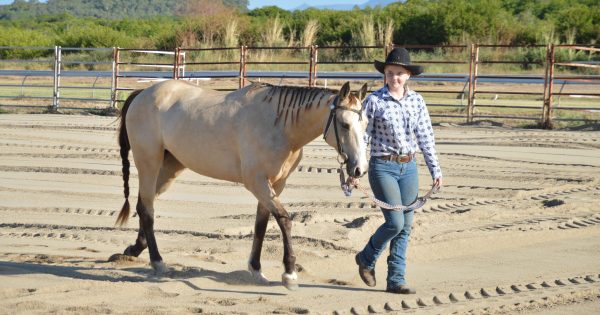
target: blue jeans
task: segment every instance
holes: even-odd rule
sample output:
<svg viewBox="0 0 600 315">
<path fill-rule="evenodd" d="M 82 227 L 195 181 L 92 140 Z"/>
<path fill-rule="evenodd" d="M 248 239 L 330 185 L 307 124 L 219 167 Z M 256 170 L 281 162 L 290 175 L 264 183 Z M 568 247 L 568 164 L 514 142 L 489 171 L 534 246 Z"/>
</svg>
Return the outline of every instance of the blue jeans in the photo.
<svg viewBox="0 0 600 315">
<path fill-rule="evenodd" d="M 388 264 L 387 287 L 392 288 L 405 284 L 406 258 L 406 251 L 413 221 L 414 211 L 407 212 L 386 210 L 382 208 L 385 221 L 372 236 L 364 248 L 359 254 L 359 258 L 362 265 L 368 268 L 375 268 L 376 261 L 385 249 L 390 242 L 390 254 L 387 260 Z M 369 183 L 376 198 L 392 205 L 409 205 L 417 199 L 418 193 L 418 171 L 415 159 L 407 163 L 399 163 L 392 161 L 388 161 L 372 157 L 369 164 Z"/>
</svg>

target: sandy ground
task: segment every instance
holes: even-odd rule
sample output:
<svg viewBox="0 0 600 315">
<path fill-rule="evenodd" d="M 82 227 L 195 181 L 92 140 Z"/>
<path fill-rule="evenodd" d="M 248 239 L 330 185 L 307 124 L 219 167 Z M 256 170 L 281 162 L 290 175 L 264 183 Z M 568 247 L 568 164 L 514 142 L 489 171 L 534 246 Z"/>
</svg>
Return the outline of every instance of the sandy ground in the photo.
<svg viewBox="0 0 600 315">
<path fill-rule="evenodd" d="M 293 218 L 293 231 L 301 288 L 290 292 L 280 285 L 282 246 L 278 227 L 271 218 L 263 251 L 263 270 L 272 283 L 266 286 L 253 284 L 245 268 L 251 247 L 256 200 L 240 185 L 211 179 L 186 171 L 157 202 L 156 234 L 163 258 L 171 270 L 165 275 L 157 275 L 150 269 L 147 251 L 138 258 L 107 261 L 111 255 L 122 252 L 136 238 L 137 218 L 132 218 L 124 229 L 113 226 L 123 198 L 114 118 L 83 116 L 0 114 L 0 313 L 5 314 L 316 314 L 420 313 L 431 314 L 598 314 L 600 308 L 600 133 L 549 131 L 483 127 L 436 126 L 437 143 L 445 176 L 443 191 L 417 211 L 408 257 L 408 282 L 418 290 L 416 295 L 402 296 L 385 293 L 386 255 L 377 263 L 377 288 L 367 288 L 358 277 L 354 256 L 382 221 L 382 214 L 358 191 L 348 198 L 339 190 L 334 150 L 318 140 L 306 146 L 300 167 L 291 177 L 281 198 Z M 419 157 L 422 191 L 427 190 L 430 180 L 425 166 Z M 132 203 L 136 196 L 137 176 L 132 167 Z"/>
</svg>

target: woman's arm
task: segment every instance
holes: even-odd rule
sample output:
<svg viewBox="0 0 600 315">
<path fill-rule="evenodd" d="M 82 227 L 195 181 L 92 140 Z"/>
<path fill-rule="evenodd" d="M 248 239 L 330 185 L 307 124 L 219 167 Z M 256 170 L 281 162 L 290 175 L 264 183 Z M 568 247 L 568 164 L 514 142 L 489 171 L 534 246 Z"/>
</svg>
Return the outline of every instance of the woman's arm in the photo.
<svg viewBox="0 0 600 315">
<path fill-rule="evenodd" d="M 434 185 L 441 187 L 442 181 L 442 172 L 439 163 L 435 147 L 435 139 L 430 117 L 425 103 L 422 97 L 420 97 L 418 108 L 418 119 L 414 131 L 418 145 L 422 152 L 430 173 L 434 181 Z"/>
</svg>

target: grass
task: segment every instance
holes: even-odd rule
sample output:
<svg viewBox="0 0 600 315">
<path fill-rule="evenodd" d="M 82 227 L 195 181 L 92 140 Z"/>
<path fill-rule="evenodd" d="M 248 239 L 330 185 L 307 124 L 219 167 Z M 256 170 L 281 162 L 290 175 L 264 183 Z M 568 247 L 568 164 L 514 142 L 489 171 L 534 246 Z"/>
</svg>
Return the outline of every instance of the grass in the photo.
<svg viewBox="0 0 600 315">
<path fill-rule="evenodd" d="M 313 45 L 316 39 L 316 36 L 320 28 L 319 23 L 317 20 L 309 20 L 306 25 L 302 34 L 302 46 L 305 47 L 312 45 Z"/>
<path fill-rule="evenodd" d="M 86 111 L 89 113 L 93 115 L 102 116 L 107 116 L 114 117 L 119 115 L 119 110 L 115 108 L 109 107 L 105 108 L 92 108 Z"/>
<path fill-rule="evenodd" d="M 12 77 L 0 77 L 0 85 L 18 85 L 13 87 L 0 86 L 0 96 L 4 97 L 8 97 L 16 99 L 25 99 L 29 97 L 46 97 L 51 99 L 53 96 L 53 77 L 30 77 L 24 82 L 22 78 Z M 64 98 L 83 98 L 110 99 L 110 84 L 110 78 L 100 78 L 96 81 L 95 78 L 81 78 L 63 77 L 61 80 L 61 86 L 66 87 L 76 87 L 74 88 L 60 88 L 60 96 Z M 29 86 L 21 88 L 19 85 L 22 83 Z"/>
</svg>

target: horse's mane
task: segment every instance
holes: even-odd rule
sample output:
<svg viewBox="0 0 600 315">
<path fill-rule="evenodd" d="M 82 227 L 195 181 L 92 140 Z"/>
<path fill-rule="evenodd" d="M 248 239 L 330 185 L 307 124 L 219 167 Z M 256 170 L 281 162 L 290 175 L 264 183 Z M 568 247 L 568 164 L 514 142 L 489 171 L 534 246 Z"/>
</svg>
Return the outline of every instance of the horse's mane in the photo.
<svg viewBox="0 0 600 315">
<path fill-rule="evenodd" d="M 290 122 L 293 124 L 297 122 L 300 115 L 301 109 L 307 110 L 321 106 L 323 100 L 331 101 L 331 100 L 337 93 L 336 91 L 324 88 L 291 86 L 277 86 L 265 83 L 257 84 L 256 88 L 267 88 L 268 90 L 262 102 L 273 103 L 275 100 L 277 107 L 277 117 L 275 121 L 275 125 L 283 118 L 284 126 L 287 122 L 288 118 L 291 112 Z"/>
</svg>

